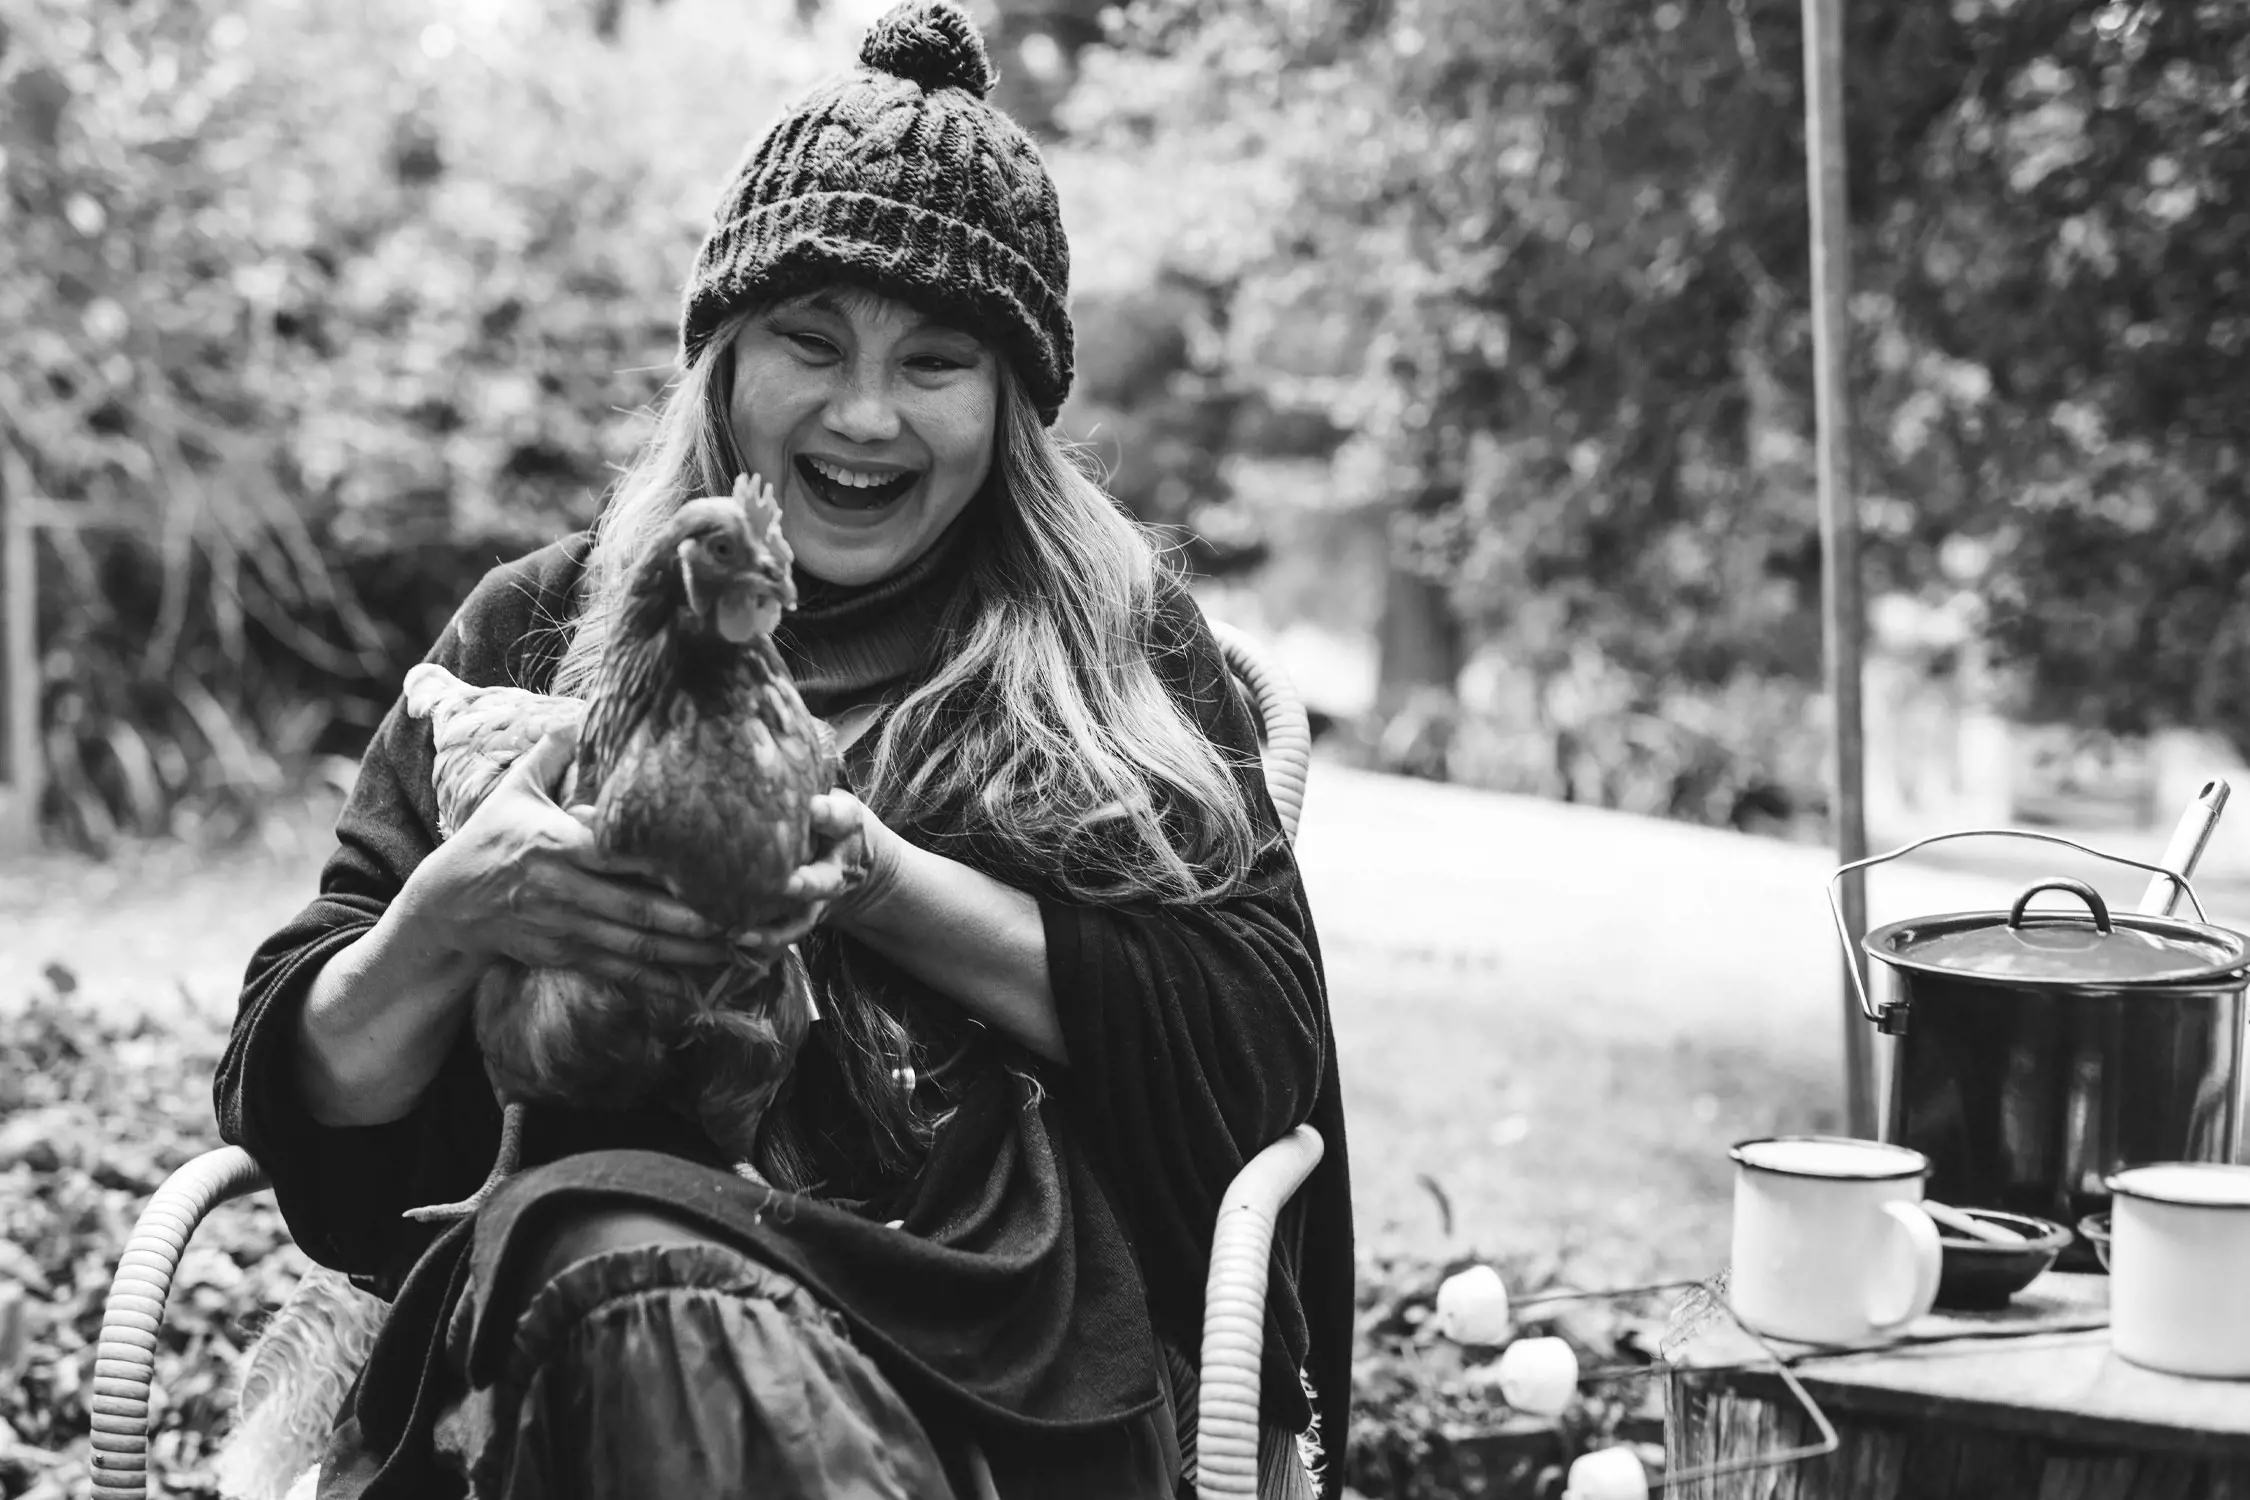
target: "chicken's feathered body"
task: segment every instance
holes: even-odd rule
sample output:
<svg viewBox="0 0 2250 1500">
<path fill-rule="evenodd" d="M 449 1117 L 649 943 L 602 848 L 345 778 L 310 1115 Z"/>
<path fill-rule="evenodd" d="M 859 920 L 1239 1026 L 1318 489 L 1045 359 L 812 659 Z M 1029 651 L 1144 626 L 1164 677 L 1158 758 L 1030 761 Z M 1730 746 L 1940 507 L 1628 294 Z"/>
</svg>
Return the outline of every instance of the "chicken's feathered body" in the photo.
<svg viewBox="0 0 2250 1500">
<path fill-rule="evenodd" d="M 802 909 L 782 893 L 789 876 L 812 857 L 811 799 L 835 783 L 833 741 L 802 704 L 770 636 L 783 610 L 794 605 L 790 560 L 771 493 L 740 480 L 732 498 L 689 501 L 636 565 L 587 702 L 513 688 L 473 688 L 428 663 L 408 674 L 407 709 L 432 721 L 441 834 L 460 828 L 518 757 L 553 729 L 581 722 L 567 801 L 593 804 L 592 834 L 603 853 L 647 862 L 669 893 L 727 934 L 786 923 Z M 496 964 L 480 983 L 472 1012 L 485 1067 L 506 1109 L 501 1156 L 487 1185 L 467 1203 L 413 1211 L 422 1220 L 469 1213 L 516 1164 L 525 1102 L 624 1109 L 658 1096 L 693 1114 L 710 1139 L 747 1172 L 764 1112 L 789 1071 L 813 1013 L 808 977 L 792 950 L 777 963 L 745 952 L 734 965 L 683 975 L 699 998 L 627 990 L 580 971 Z"/>
<path fill-rule="evenodd" d="M 810 801 L 832 784 L 834 771 L 818 726 L 805 709 L 769 637 L 720 653 L 659 637 L 647 663 L 631 662 L 632 682 L 608 683 L 584 732 L 578 774 L 597 788 L 595 829 L 606 853 L 657 861 L 672 894 L 725 933 L 773 923 L 789 914 L 780 892 L 788 877 L 811 857 Z M 645 693 L 647 707 L 611 714 L 613 700 L 636 708 Z"/>
<path fill-rule="evenodd" d="M 505 686 L 473 688 L 435 664 L 423 663 L 408 671 L 402 696 L 409 716 L 431 721 L 434 742 L 433 787 L 437 796 L 440 838 L 450 837 L 486 799 L 515 761 L 554 730 L 579 730 L 586 717 L 585 701 Z"/>
</svg>

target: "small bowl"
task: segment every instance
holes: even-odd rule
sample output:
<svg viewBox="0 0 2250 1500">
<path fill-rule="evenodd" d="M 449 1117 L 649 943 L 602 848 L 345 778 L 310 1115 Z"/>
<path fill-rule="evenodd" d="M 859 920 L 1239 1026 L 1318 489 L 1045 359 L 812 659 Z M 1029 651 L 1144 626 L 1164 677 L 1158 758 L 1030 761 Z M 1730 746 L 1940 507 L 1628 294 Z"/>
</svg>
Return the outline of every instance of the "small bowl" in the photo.
<svg viewBox="0 0 2250 1500">
<path fill-rule="evenodd" d="M 2101 1266 L 2105 1272 L 2109 1270 L 2111 1237 L 2110 1215 L 2106 1212 L 2089 1215 L 2078 1222 L 2078 1234 L 2091 1244 Z"/>
<path fill-rule="evenodd" d="M 2038 1218 L 1985 1209 L 1960 1209 L 1974 1219 L 2022 1234 L 2026 1241 L 2019 1245 L 2003 1245 L 1940 1232 L 1943 1257 L 1936 1307 L 1963 1310 L 1995 1310 L 2005 1307 L 2012 1297 L 2048 1268 L 2073 1238 L 2067 1227 Z"/>
</svg>

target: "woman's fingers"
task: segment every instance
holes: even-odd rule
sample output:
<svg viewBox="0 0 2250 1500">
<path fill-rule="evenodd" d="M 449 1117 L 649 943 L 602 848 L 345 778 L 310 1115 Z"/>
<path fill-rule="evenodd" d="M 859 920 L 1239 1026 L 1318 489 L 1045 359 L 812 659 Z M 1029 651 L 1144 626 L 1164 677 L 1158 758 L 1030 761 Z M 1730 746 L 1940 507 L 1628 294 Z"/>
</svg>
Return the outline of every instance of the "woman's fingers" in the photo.
<svg viewBox="0 0 2250 1500">
<path fill-rule="evenodd" d="M 806 903 L 820 921 L 838 919 L 863 906 L 881 883 L 877 845 L 895 845 L 895 836 L 851 793 L 839 790 L 816 795 L 809 810 L 817 857 L 791 874 L 781 893 L 785 899 Z"/>
<path fill-rule="evenodd" d="M 652 887 L 613 879 L 581 868 L 559 871 L 554 884 L 559 905 L 609 925 L 671 939 L 692 940 L 695 946 L 723 953 L 719 930 L 680 900 Z"/>
<path fill-rule="evenodd" d="M 681 970 L 642 964 L 599 949 L 588 949 L 580 951 L 555 966 L 578 968 L 630 992 L 639 993 L 659 992 L 682 998 L 691 998 L 695 987 Z"/>
<path fill-rule="evenodd" d="M 641 966 L 696 967 L 725 965 L 730 957 L 727 945 L 718 940 L 683 937 L 601 918 L 586 918 L 576 924 L 571 938 L 583 949 L 602 951 Z"/>
<path fill-rule="evenodd" d="M 829 904 L 823 900 L 808 903 L 797 916 L 786 922 L 746 928 L 734 934 L 729 940 L 733 945 L 762 954 L 769 954 L 802 940 L 818 925 L 827 912 Z"/>
<path fill-rule="evenodd" d="M 858 861 L 849 859 L 827 860 L 801 867 L 790 876 L 782 891 L 784 898 L 793 901 L 826 903 L 834 900 L 856 886 L 861 878 Z"/>
<path fill-rule="evenodd" d="M 581 803 L 565 808 L 567 835 L 557 842 L 550 833 L 544 851 L 510 892 L 509 919 L 523 941 L 561 945 L 572 953 L 570 963 L 618 984 L 644 984 L 671 971 L 719 966 L 732 962 L 736 949 L 771 952 L 801 939 L 828 914 L 832 902 L 863 885 L 870 862 L 866 810 L 850 793 L 834 792 L 815 797 L 809 812 L 819 858 L 792 873 L 779 895 L 798 909 L 791 919 L 725 936 L 688 906 L 653 884 L 654 862 L 601 852 L 593 836 L 594 809 Z"/>
<path fill-rule="evenodd" d="M 810 825 L 816 838 L 830 840 L 840 839 L 860 830 L 865 807 L 851 793 L 837 790 L 815 795 L 810 804 Z"/>
<path fill-rule="evenodd" d="M 661 876 L 661 862 L 652 857 L 638 857 L 602 850 L 594 837 L 597 811 L 592 805 L 577 803 L 564 810 L 588 835 L 589 841 L 575 851 L 577 861 L 583 868 L 608 874 L 633 876 L 653 880 Z"/>
</svg>

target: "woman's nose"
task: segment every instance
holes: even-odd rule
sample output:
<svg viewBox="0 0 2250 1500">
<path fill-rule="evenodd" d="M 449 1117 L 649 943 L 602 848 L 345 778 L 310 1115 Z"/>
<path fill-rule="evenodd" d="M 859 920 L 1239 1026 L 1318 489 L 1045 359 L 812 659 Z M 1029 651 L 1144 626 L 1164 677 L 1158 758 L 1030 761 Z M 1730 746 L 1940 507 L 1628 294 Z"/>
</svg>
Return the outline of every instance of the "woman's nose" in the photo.
<svg viewBox="0 0 2250 1500">
<path fill-rule="evenodd" d="M 832 393 L 824 418 L 829 430 L 850 443 L 879 444 L 898 436 L 900 421 L 885 372 L 872 361 L 853 361 L 843 369 L 843 378 Z"/>
</svg>

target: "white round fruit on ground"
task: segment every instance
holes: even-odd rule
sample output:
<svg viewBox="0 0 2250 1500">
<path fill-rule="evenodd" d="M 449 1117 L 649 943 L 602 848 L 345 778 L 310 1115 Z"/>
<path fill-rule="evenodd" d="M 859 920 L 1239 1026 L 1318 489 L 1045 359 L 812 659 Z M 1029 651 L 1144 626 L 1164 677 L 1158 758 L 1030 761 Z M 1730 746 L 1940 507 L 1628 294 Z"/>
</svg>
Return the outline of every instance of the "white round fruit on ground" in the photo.
<svg viewBox="0 0 2250 1500">
<path fill-rule="evenodd" d="M 1506 1341 L 1510 1328 L 1509 1299 L 1503 1280 L 1489 1265 L 1476 1265 L 1453 1274 L 1442 1283 L 1436 1296 L 1435 1319 L 1438 1331 L 1447 1338 L 1463 1344 L 1496 1346 Z"/>
<path fill-rule="evenodd" d="M 1586 1453 L 1574 1460 L 1569 1471 L 1564 1500 L 1648 1500 L 1649 1490 L 1646 1470 L 1637 1454 L 1630 1447 L 1616 1446 Z"/>
<path fill-rule="evenodd" d="M 1501 1395 L 1510 1407 L 1532 1415 L 1553 1416 L 1565 1411 L 1575 1396 L 1579 1377 L 1579 1363 L 1570 1343 L 1558 1337 L 1536 1337 L 1515 1340 L 1501 1355 L 1495 1371 Z"/>
</svg>

